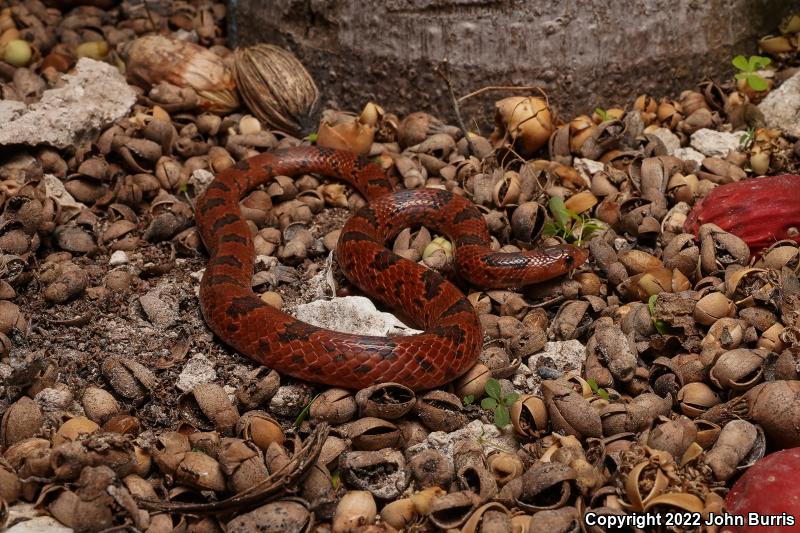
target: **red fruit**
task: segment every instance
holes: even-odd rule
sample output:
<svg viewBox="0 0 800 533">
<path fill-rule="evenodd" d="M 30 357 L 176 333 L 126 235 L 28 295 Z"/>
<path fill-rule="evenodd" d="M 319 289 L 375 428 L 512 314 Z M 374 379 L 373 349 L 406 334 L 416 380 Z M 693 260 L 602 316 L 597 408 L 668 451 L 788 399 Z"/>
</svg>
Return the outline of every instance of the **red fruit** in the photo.
<svg viewBox="0 0 800 533">
<path fill-rule="evenodd" d="M 697 235 L 699 226 L 706 223 L 712 223 L 744 240 L 753 254 L 781 239 L 791 239 L 800 242 L 800 175 L 785 175 L 748 179 L 716 187 L 705 197 L 695 204 L 684 225 L 684 231 Z"/>
<path fill-rule="evenodd" d="M 744 517 L 744 526 L 732 526 L 722 529 L 726 533 L 787 533 L 800 531 L 800 484 L 797 480 L 800 476 L 800 448 L 791 448 L 767 455 L 746 471 L 736 482 L 728 494 L 726 500 L 726 512 Z M 751 523 L 748 518 L 760 519 L 762 526 Z M 772 520 L 771 525 L 766 525 L 765 520 Z M 757 517 L 748 513 L 757 513 Z"/>
</svg>

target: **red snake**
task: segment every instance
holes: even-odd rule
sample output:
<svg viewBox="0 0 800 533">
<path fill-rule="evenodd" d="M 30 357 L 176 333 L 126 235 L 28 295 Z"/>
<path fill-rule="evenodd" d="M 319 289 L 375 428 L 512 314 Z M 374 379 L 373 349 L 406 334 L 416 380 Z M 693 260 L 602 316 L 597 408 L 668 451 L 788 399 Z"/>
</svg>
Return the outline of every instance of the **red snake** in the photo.
<svg viewBox="0 0 800 533">
<path fill-rule="evenodd" d="M 565 273 L 584 262 L 589 254 L 583 249 L 565 245 L 515 253 L 498 253 L 490 250 L 490 236 L 481 212 L 469 200 L 444 190 L 428 188 L 393 192 L 391 183 L 379 166 L 347 152 L 307 147 L 300 147 L 259 154 L 220 172 L 195 203 L 196 221 L 202 238 L 211 256 L 202 279 L 199 296 L 203 315 L 212 331 L 224 342 L 251 359 L 298 379 L 353 389 L 391 380 L 419 391 L 440 386 L 463 374 L 474 364 L 482 348 L 483 334 L 475 309 L 457 287 L 435 272 L 391 252 L 384 244 L 406 227 L 423 225 L 450 238 L 454 242 L 456 270 L 460 276 L 477 287 L 516 287 L 548 280 Z M 329 176 L 352 184 L 369 202 L 344 224 L 336 249 L 336 257 L 346 278 L 373 298 L 415 320 L 424 332 L 408 336 L 381 337 L 346 334 L 319 328 L 300 321 L 264 303 L 250 288 L 255 254 L 251 233 L 238 204 L 243 195 L 279 175 L 295 176 L 309 173 Z"/>
</svg>

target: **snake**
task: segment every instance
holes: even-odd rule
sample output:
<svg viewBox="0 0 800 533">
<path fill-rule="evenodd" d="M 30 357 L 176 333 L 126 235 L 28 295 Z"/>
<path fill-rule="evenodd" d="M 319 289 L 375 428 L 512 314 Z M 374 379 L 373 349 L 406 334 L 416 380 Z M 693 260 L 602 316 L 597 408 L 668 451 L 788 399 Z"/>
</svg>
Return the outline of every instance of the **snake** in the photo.
<svg viewBox="0 0 800 533">
<path fill-rule="evenodd" d="M 453 242 L 454 275 L 479 288 L 514 288 L 550 280 L 573 270 L 589 257 L 585 249 L 567 244 L 510 252 L 492 251 L 490 233 L 481 210 L 469 199 L 442 188 L 395 189 L 389 177 L 378 164 L 348 151 L 298 145 L 257 154 L 220 171 L 195 201 L 196 225 L 209 256 L 199 287 L 200 310 L 208 326 L 222 342 L 253 361 L 300 380 L 349 389 L 360 389 L 379 383 L 394 382 L 419 392 L 445 385 L 467 372 L 476 363 L 483 346 L 483 333 L 477 311 L 456 285 L 439 273 L 391 251 L 386 245 L 405 228 L 423 226 Z M 411 319 L 421 332 L 413 335 L 375 336 L 337 332 L 305 323 L 264 302 L 252 289 L 255 255 L 252 233 L 238 204 L 244 196 L 278 176 L 313 174 L 349 183 L 367 200 L 348 220 L 341 230 L 334 252 L 338 265 L 347 280 L 371 298 Z"/>
</svg>

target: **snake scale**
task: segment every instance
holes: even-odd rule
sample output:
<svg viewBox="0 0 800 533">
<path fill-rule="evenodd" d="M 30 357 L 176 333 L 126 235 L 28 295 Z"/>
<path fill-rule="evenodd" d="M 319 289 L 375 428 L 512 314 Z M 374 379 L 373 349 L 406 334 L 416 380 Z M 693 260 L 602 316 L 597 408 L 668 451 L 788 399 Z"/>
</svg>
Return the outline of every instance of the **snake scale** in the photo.
<svg viewBox="0 0 800 533">
<path fill-rule="evenodd" d="M 588 255 L 584 249 L 565 245 L 513 253 L 500 253 L 490 250 L 490 235 L 481 212 L 468 200 L 445 190 L 427 188 L 394 192 L 389 180 L 379 166 L 348 152 L 310 147 L 297 147 L 259 154 L 220 172 L 197 200 L 195 210 L 198 228 L 210 256 L 200 287 L 201 310 L 208 325 L 220 339 L 240 353 L 283 374 L 308 381 L 355 389 L 390 380 L 419 391 L 443 385 L 469 370 L 481 351 L 483 337 L 480 322 L 472 305 L 456 286 L 434 271 L 399 256 L 386 248 L 386 243 L 406 227 L 423 224 L 432 231 L 444 234 L 454 243 L 456 272 L 472 285 L 485 288 L 517 287 L 549 280 L 567 272 L 584 262 Z M 255 253 L 250 230 L 240 210 L 239 201 L 248 192 L 280 175 L 292 176 L 313 173 L 342 180 L 354 186 L 369 201 L 344 224 L 336 249 L 336 258 L 346 278 L 371 297 L 413 319 L 424 332 L 408 336 L 379 337 L 347 334 L 319 328 L 298 320 L 264 303 L 251 289 Z"/>
</svg>

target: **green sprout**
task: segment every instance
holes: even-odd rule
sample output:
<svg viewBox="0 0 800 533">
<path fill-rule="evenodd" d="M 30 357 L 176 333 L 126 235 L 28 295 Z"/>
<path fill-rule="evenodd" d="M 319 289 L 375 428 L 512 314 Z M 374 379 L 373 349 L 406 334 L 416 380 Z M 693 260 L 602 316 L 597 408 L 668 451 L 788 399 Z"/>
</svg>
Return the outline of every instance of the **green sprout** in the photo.
<svg viewBox="0 0 800 533">
<path fill-rule="evenodd" d="M 315 144 L 317 142 L 318 138 L 318 133 L 314 132 L 312 133 L 310 133 L 306 138 L 311 144 Z"/>
<path fill-rule="evenodd" d="M 592 391 L 596 394 L 601 398 L 608 401 L 609 397 L 608 392 L 603 388 L 599 387 L 599 386 L 595 380 L 591 378 L 589 378 L 586 380 Z"/>
<path fill-rule="evenodd" d="M 746 80 L 747 84 L 755 91 L 763 91 L 768 88 L 768 84 L 766 80 L 755 72 L 762 69 L 771 63 L 771 58 L 760 56 L 750 56 L 749 59 L 741 55 L 737 55 L 731 62 L 733 66 L 740 71 L 735 74 L 736 80 Z"/>
<path fill-rule="evenodd" d="M 745 151 L 751 147 L 755 140 L 755 127 L 749 127 L 740 137 L 740 150 Z"/>
<path fill-rule="evenodd" d="M 593 234 L 606 228 L 605 224 L 599 220 L 580 215 L 567 208 L 562 198 L 555 196 L 550 198 L 548 205 L 552 218 L 546 222 L 542 232 L 546 236 L 555 236 L 560 237 L 569 242 L 579 245 L 590 238 Z"/>
<path fill-rule="evenodd" d="M 308 416 L 310 411 L 310 407 L 320 394 L 317 394 L 307 403 L 303 409 L 299 414 L 294 422 L 294 427 L 299 427 L 302 423 Z"/>
<path fill-rule="evenodd" d="M 654 326 L 658 333 L 664 335 L 674 333 L 673 328 L 670 327 L 668 323 L 663 320 L 656 317 L 655 308 L 655 303 L 659 295 L 655 294 L 650 296 L 648 300 L 648 309 L 652 318 Z"/>
<path fill-rule="evenodd" d="M 510 416 L 509 407 L 519 399 L 519 394 L 513 393 L 504 396 L 499 383 L 495 378 L 490 378 L 485 385 L 485 390 L 488 396 L 481 401 L 481 408 L 494 411 L 494 424 L 501 429 L 511 423 Z"/>
<path fill-rule="evenodd" d="M 606 121 L 610 120 L 610 118 L 607 111 L 600 107 L 596 107 L 594 111 L 600 118 L 602 122 L 606 122 Z"/>
<path fill-rule="evenodd" d="M 471 394 L 469 395 L 464 396 L 463 400 L 462 400 L 464 405 L 469 405 L 473 404 L 475 397 L 474 399 L 474 395 Z"/>
</svg>

